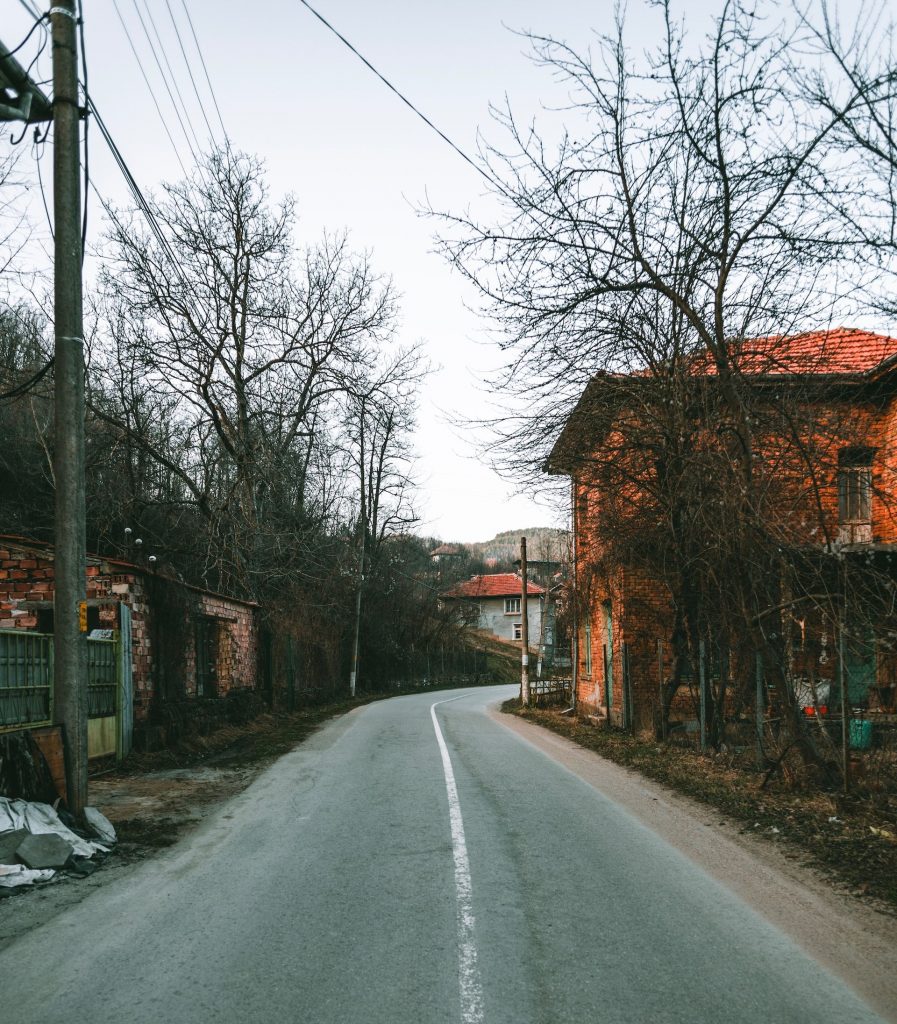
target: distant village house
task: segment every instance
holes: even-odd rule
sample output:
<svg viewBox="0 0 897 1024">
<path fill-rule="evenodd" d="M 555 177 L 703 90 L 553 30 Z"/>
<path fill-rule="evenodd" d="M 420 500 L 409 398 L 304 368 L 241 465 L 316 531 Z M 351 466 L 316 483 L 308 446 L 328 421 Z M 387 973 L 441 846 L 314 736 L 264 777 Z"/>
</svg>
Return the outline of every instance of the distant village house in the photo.
<svg viewBox="0 0 897 1024">
<path fill-rule="evenodd" d="M 442 593 L 443 600 L 457 607 L 462 618 L 475 628 L 487 631 L 500 639 L 519 642 L 522 637 L 522 579 L 513 572 L 473 576 Z M 546 642 L 542 629 L 547 625 L 547 591 L 537 583 L 527 581 L 527 614 L 529 642 L 532 647 Z"/>
</svg>

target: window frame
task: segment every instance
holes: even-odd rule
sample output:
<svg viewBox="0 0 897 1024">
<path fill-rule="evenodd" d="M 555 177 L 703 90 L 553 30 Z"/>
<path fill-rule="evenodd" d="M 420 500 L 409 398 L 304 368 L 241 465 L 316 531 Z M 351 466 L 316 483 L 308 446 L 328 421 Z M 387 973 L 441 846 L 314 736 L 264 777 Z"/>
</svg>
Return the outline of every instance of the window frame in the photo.
<svg viewBox="0 0 897 1024">
<path fill-rule="evenodd" d="M 504 615 L 517 615 L 521 614 L 521 597 L 504 597 Z"/>
<path fill-rule="evenodd" d="M 870 448 L 849 448 L 840 450 L 838 458 L 839 464 L 837 478 L 838 506 L 838 523 L 843 526 L 871 524 L 872 514 L 872 467 L 874 450 Z"/>
</svg>

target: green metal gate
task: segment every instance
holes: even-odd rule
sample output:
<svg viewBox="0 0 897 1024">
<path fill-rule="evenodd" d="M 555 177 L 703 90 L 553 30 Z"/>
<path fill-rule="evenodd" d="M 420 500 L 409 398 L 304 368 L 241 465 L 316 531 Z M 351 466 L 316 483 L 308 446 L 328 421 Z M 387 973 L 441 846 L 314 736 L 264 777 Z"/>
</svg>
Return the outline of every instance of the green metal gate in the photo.
<svg viewBox="0 0 897 1024">
<path fill-rule="evenodd" d="M 45 726 L 52 722 L 53 639 L 51 635 L 20 631 L 0 631 L 0 730 Z"/>
<path fill-rule="evenodd" d="M 53 635 L 20 630 L 1 630 L 0 635 L 0 731 L 39 728 L 53 724 Z M 92 733 L 99 734 L 100 720 L 111 720 L 111 740 L 105 740 L 107 746 L 113 746 L 118 757 L 126 756 L 130 749 L 132 712 L 130 622 L 129 610 L 123 606 L 124 629 L 113 639 L 88 638 L 86 642 L 88 719 L 94 723 L 90 728 Z"/>
</svg>

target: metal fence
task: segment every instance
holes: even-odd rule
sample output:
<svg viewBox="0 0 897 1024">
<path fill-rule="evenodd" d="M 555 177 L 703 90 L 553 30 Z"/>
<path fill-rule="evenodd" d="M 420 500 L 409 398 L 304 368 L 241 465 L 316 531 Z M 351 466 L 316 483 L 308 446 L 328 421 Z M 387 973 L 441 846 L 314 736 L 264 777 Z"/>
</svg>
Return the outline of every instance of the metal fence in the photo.
<svg viewBox="0 0 897 1024">
<path fill-rule="evenodd" d="M 438 646 L 412 646 L 370 666 L 370 682 L 386 689 L 425 688 L 456 685 L 478 685 L 493 680 L 495 665 L 486 651 L 462 645 Z"/>
<path fill-rule="evenodd" d="M 793 659 L 786 672 L 771 672 L 758 652 L 736 663 L 701 643 L 693 670 L 687 672 L 666 720 L 659 713 L 670 668 L 668 650 L 662 641 L 656 641 L 656 681 L 639 680 L 642 700 L 655 690 L 651 706 L 659 738 L 702 751 L 725 752 L 733 764 L 763 772 L 800 773 L 804 753 L 812 752 L 811 762 L 830 784 L 840 781 L 844 786 L 865 776 L 872 788 L 885 783 L 891 785 L 897 775 L 897 711 L 894 686 L 879 685 L 875 675 L 860 676 L 844 653 Z M 629 675 L 628 652 L 624 650 L 624 705 L 628 696 L 631 709 L 633 688 Z M 717 699 L 716 735 L 711 723 L 712 694 Z"/>
<path fill-rule="evenodd" d="M 118 669 L 117 644 L 112 640 L 104 640 L 87 638 L 88 718 L 110 717 L 116 714 L 117 704 L 116 699 L 118 679 Z"/>
<path fill-rule="evenodd" d="M 53 717 L 53 636 L 21 630 L 0 631 L 0 729 L 40 727 L 51 724 Z M 87 650 L 88 718 L 113 717 L 117 711 L 118 671 L 119 651 L 116 641 L 88 638 Z"/>
<path fill-rule="evenodd" d="M 52 719 L 53 640 L 50 635 L 17 631 L 0 631 L 0 728 L 48 725 Z"/>
</svg>

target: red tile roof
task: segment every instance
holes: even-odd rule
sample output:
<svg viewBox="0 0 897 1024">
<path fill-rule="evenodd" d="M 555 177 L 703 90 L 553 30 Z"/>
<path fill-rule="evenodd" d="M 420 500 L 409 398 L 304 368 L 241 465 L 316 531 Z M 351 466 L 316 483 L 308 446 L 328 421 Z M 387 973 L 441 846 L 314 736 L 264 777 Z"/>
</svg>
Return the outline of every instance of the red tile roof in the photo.
<svg viewBox="0 0 897 1024">
<path fill-rule="evenodd" d="M 754 375 L 784 374 L 864 374 L 877 368 L 884 362 L 897 356 L 897 338 L 858 329 L 836 328 L 793 335 L 781 335 L 745 340 L 735 356 L 736 365 L 744 373 Z M 708 373 L 713 374 L 714 370 L 708 367 Z"/>
<path fill-rule="evenodd" d="M 478 575 L 454 586 L 444 593 L 442 597 L 453 598 L 473 598 L 519 596 L 522 590 L 522 582 L 520 577 L 512 572 L 501 574 Z M 529 579 L 527 585 L 527 594 L 537 596 L 545 592 L 543 588 Z"/>
</svg>

